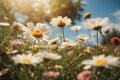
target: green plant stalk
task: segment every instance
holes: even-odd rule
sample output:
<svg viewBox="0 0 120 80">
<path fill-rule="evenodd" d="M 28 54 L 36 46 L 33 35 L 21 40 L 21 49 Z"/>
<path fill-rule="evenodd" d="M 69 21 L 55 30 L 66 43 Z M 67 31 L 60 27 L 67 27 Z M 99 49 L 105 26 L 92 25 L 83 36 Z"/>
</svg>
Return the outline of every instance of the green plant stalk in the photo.
<svg viewBox="0 0 120 80">
<path fill-rule="evenodd" d="M 105 41 L 106 43 L 110 44 L 110 43 L 109 40 L 108 42 L 106 38 L 100 30 L 99 32 Z"/>
<path fill-rule="evenodd" d="M 59 35 L 60 38 L 61 44 L 63 40 L 62 39 L 62 35 L 61 37 L 62 33 L 62 29 L 60 29 L 60 37 Z"/>
<path fill-rule="evenodd" d="M 76 30 L 76 36 L 78 36 L 78 30 Z"/>
<path fill-rule="evenodd" d="M 80 58 L 83 54 L 82 53 L 78 55 L 69 65 L 71 66 L 75 61 L 79 59 L 79 56 Z"/>
<path fill-rule="evenodd" d="M 96 38 L 97 42 L 97 48 L 98 46 L 98 31 L 97 29 L 97 34 Z"/>
<path fill-rule="evenodd" d="M 104 39 L 106 41 L 107 41 L 105 37 L 100 30 L 99 32 Z"/>
<path fill-rule="evenodd" d="M 65 40 L 64 29 L 62 26 L 61 30 L 62 28 L 62 33 L 63 43 Z"/>
</svg>

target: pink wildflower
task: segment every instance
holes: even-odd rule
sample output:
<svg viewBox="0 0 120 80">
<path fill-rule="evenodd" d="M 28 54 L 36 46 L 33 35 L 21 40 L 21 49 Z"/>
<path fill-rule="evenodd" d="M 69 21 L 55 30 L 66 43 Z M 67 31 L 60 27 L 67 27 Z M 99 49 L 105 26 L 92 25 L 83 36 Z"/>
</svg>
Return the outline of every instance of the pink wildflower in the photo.
<svg viewBox="0 0 120 80">
<path fill-rule="evenodd" d="M 44 72 L 43 75 L 49 77 L 56 77 L 60 75 L 60 73 L 59 72 L 49 71 L 48 72 Z"/>
<path fill-rule="evenodd" d="M 77 75 L 77 80 L 92 80 L 93 77 L 91 71 L 84 71 L 80 73 Z"/>
<path fill-rule="evenodd" d="M 105 34 L 108 34 L 110 32 L 108 28 L 107 30 L 104 31 Z"/>
<path fill-rule="evenodd" d="M 24 45 L 24 42 L 20 40 L 13 40 L 11 43 L 12 46 L 19 46 Z"/>
<path fill-rule="evenodd" d="M 118 37 L 115 37 L 111 38 L 111 43 L 115 46 L 119 46 L 120 44 L 120 38 Z"/>
</svg>

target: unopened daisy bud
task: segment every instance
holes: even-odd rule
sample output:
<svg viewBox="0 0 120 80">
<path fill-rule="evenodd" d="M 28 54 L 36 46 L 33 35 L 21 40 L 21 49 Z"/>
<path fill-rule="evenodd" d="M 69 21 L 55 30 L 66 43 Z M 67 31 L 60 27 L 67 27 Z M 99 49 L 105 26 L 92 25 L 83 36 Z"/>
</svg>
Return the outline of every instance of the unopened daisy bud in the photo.
<svg viewBox="0 0 120 80">
<path fill-rule="evenodd" d="M 108 30 L 105 30 L 104 34 L 105 32 L 105 34 L 109 33 L 109 29 L 106 29 Z"/>
<path fill-rule="evenodd" d="M 90 47 L 89 47 L 85 49 L 84 48 L 83 52 L 88 53 L 90 53 Z"/>
<path fill-rule="evenodd" d="M 90 12 L 86 12 L 83 17 L 83 18 L 88 19 L 86 18 L 90 18 L 91 14 Z"/>
<path fill-rule="evenodd" d="M 63 67 L 59 65 L 55 65 L 55 68 L 58 69 L 62 69 Z"/>
<path fill-rule="evenodd" d="M 47 69 L 50 69 L 52 67 L 48 66 Z"/>
</svg>

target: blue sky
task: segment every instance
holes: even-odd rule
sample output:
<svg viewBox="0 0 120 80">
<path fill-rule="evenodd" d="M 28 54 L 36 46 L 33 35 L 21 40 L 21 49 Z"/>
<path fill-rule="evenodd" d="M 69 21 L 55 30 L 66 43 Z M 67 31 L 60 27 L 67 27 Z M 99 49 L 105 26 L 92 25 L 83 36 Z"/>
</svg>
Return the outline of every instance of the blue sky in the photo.
<svg viewBox="0 0 120 80">
<path fill-rule="evenodd" d="M 85 12 L 89 12 L 88 11 L 92 13 L 91 19 L 92 18 L 101 17 L 105 18 L 103 17 L 109 17 L 110 21 L 111 21 L 112 25 L 109 26 L 116 26 L 116 28 L 117 30 L 119 26 L 120 27 L 120 0 L 82 0 L 84 1 L 88 4 L 85 6 L 83 6 L 84 10 L 85 11 L 81 12 L 82 16 Z M 69 38 L 73 40 L 75 40 L 75 36 L 76 36 L 75 32 L 70 30 L 71 26 L 67 26 L 66 28 L 65 26 L 65 37 Z M 84 25 L 81 24 L 85 21 L 82 17 L 81 20 L 82 21 L 76 21 L 76 24 L 74 25 L 82 26 L 82 28 L 79 32 L 79 34 L 84 34 L 88 35 L 88 31 L 89 30 L 85 29 Z M 53 35 L 53 37 L 56 37 L 60 30 L 58 29 L 60 28 L 55 28 L 51 26 Z M 18 20 L 23 20 L 21 19 L 19 19 L 20 18 L 21 18 L 21 16 L 19 13 L 18 19 Z M 94 33 L 95 35 L 95 32 L 90 30 L 91 34 L 92 34 Z M 46 3 L 47 0 L 42 1 Z M 43 0 L 38 0 L 41 1 Z M 119 29 L 120 32 L 120 28 Z"/>
<path fill-rule="evenodd" d="M 113 12 L 114 12 L 120 9 L 120 0 L 83 0 L 88 3 L 87 4 L 84 8 L 85 10 L 83 13 L 87 11 L 93 12 L 92 13 L 92 17 L 109 17 L 112 22 L 113 22 L 117 21 L 114 19 Z"/>
<path fill-rule="evenodd" d="M 118 17 L 113 14 L 120 10 L 120 0 L 82 0 L 84 1 L 88 4 L 82 8 L 84 8 L 84 11 L 80 13 L 83 15 L 85 12 L 89 11 L 93 14 L 92 15 L 91 17 L 93 18 L 100 17 L 104 17 L 102 18 L 106 17 L 110 17 L 109 18 L 111 22 L 112 23 L 116 23 L 117 22 L 117 18 L 115 17 Z M 75 32 L 74 32 L 70 30 L 70 26 L 69 26 L 65 28 L 65 35 L 66 37 L 71 39 L 74 40 L 75 40 Z M 77 25 L 78 25 L 82 26 L 82 28 L 79 32 L 79 34 L 84 34 L 88 35 L 88 30 L 84 29 L 82 24 L 83 20 L 84 21 L 83 17 L 81 21 L 77 21 L 76 24 Z M 55 35 L 60 32 L 57 31 L 60 31 L 56 28 L 54 28 L 53 31 L 53 35 Z"/>
</svg>

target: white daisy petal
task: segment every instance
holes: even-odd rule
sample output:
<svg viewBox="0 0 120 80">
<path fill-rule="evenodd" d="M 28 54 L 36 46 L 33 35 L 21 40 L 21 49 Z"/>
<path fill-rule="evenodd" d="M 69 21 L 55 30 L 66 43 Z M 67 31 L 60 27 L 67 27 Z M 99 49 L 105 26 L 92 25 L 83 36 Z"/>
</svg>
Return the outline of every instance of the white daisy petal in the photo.
<svg viewBox="0 0 120 80">
<path fill-rule="evenodd" d="M 64 27 L 70 25 L 72 21 L 70 18 L 66 17 L 58 16 L 57 18 L 53 18 L 50 23 L 58 27 Z"/>
<path fill-rule="evenodd" d="M 45 52 L 39 52 L 35 55 L 43 59 L 54 60 L 58 60 L 62 58 L 62 56 L 57 54 L 47 52 L 43 51 Z"/>
<path fill-rule="evenodd" d="M 92 19 L 88 19 L 84 24 L 87 28 L 95 30 L 102 30 L 100 29 L 109 23 L 109 18 L 90 18 Z"/>
<path fill-rule="evenodd" d="M 27 26 L 29 27 L 25 27 L 21 30 L 23 30 L 23 38 L 26 39 L 33 44 L 35 44 L 40 45 L 41 43 L 42 41 L 44 45 L 44 41 L 46 43 L 47 41 L 47 44 L 51 36 L 51 28 L 45 24 L 41 23 L 37 23 L 35 27 L 34 25 L 31 21 L 31 23 L 27 23 Z"/>
<path fill-rule="evenodd" d="M 20 55 L 20 54 L 17 55 L 12 57 L 13 61 L 14 59 L 15 64 L 19 64 L 17 63 L 24 64 L 34 64 L 32 65 L 40 63 L 44 60 L 43 59 L 31 54 L 26 55 L 24 54 Z"/>
<path fill-rule="evenodd" d="M 34 24 L 32 22 L 28 22 L 27 24 L 28 28 L 32 31 L 34 28 Z"/>
<path fill-rule="evenodd" d="M 87 65 L 82 68 L 85 70 L 92 68 L 91 67 L 91 65 Z"/>
<path fill-rule="evenodd" d="M 89 69 L 89 66 L 95 66 L 100 67 L 100 66 L 104 67 L 109 68 L 113 66 L 118 66 L 120 64 L 119 60 L 120 58 L 119 57 L 115 57 L 111 55 L 107 56 L 106 57 L 103 53 L 103 55 L 95 56 L 92 57 L 92 59 L 90 59 L 82 61 L 82 64 L 86 66 L 85 68 L 87 68 L 87 65 Z"/>
</svg>

